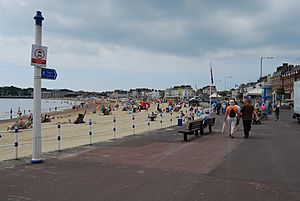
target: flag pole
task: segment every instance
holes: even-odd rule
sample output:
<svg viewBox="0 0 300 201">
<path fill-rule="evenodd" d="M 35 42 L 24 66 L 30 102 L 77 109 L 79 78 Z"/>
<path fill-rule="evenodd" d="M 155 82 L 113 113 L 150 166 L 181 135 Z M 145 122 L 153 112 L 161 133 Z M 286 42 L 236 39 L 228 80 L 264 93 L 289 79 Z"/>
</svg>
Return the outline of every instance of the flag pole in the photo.
<svg viewBox="0 0 300 201">
<path fill-rule="evenodd" d="M 210 107 L 212 107 L 211 103 L 212 105 L 211 101 L 212 89 L 213 80 L 212 73 L 212 60 L 210 60 L 210 72 L 211 76 L 210 91 L 210 95 L 209 99 L 210 103 L 209 110 L 209 114 L 213 113 L 212 112 L 212 108 Z"/>
</svg>

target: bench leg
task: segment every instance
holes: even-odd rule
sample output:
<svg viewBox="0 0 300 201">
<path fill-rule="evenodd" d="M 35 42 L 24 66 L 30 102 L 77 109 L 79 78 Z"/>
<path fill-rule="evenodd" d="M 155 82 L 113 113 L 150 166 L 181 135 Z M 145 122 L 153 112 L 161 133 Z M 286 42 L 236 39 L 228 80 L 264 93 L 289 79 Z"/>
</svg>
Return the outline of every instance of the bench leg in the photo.
<svg viewBox="0 0 300 201">
<path fill-rule="evenodd" d="M 195 132 L 194 130 L 195 136 L 200 136 L 198 134 L 198 130 L 196 130 Z"/>
<path fill-rule="evenodd" d="M 204 133 L 203 129 L 200 129 L 200 134 L 203 135 Z"/>
<path fill-rule="evenodd" d="M 187 141 L 187 133 L 184 133 L 184 141 Z"/>
<path fill-rule="evenodd" d="M 209 133 L 213 132 L 212 131 L 212 126 L 209 126 Z"/>
</svg>

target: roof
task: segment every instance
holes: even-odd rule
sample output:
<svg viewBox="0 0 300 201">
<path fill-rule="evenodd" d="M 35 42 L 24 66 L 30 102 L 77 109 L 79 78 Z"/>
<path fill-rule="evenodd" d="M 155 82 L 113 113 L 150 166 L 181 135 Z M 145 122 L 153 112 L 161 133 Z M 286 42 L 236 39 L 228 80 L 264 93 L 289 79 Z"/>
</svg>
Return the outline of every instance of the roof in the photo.
<svg viewBox="0 0 300 201">
<path fill-rule="evenodd" d="M 258 87 L 256 88 L 255 88 L 249 91 L 244 94 L 245 96 L 250 95 L 261 95 L 262 93 L 262 88 Z"/>
<path fill-rule="evenodd" d="M 209 97 L 212 98 L 221 98 L 221 96 L 216 93 L 214 93 Z"/>
</svg>

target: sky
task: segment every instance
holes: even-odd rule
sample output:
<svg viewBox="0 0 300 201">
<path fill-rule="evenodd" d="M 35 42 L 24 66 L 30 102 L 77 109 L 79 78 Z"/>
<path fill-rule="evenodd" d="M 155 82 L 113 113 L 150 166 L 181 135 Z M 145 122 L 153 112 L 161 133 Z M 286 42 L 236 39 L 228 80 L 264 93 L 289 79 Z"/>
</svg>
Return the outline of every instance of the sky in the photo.
<svg viewBox="0 0 300 201">
<path fill-rule="evenodd" d="M 214 82 L 218 90 L 228 89 L 240 84 L 257 80 L 260 75 L 261 57 L 270 56 L 274 59 L 263 59 L 263 75 L 272 74 L 278 66 L 285 62 L 296 65 L 300 64 L 300 0 L 229 0 L 174 0 L 170 1 L 156 0 L 91 0 L 87 1 L 77 0 L 70 1 L 54 0 L 49 1 L 41 0 L 0 0 L 0 86 L 33 87 L 34 67 L 30 65 L 31 55 L 31 47 L 35 40 L 35 22 L 33 18 L 37 11 L 41 11 L 44 18 L 42 29 L 42 45 L 48 47 L 47 58 L 47 68 L 56 69 L 58 76 L 56 80 L 42 80 L 42 87 L 53 89 L 67 88 L 72 90 L 103 91 L 119 89 L 128 90 L 134 88 L 144 88 L 164 89 L 177 85 L 191 85 L 194 89 L 203 87 L 210 84 L 210 64 L 212 67 Z"/>
</svg>

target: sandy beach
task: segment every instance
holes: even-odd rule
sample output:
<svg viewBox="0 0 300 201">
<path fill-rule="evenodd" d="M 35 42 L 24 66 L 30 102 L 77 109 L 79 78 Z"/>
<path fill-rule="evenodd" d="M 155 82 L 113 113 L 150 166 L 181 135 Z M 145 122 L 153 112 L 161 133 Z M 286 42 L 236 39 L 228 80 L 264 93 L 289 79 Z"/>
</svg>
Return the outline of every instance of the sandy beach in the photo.
<svg viewBox="0 0 300 201">
<path fill-rule="evenodd" d="M 61 112 L 56 112 L 50 114 L 53 119 L 47 123 L 42 123 L 42 152 L 46 152 L 78 146 L 101 141 L 104 141 L 121 138 L 125 136 L 146 132 L 150 132 L 156 129 L 177 124 L 176 116 L 178 118 L 178 113 L 165 113 L 161 116 L 158 116 L 155 121 L 148 121 L 148 114 L 156 110 L 156 105 L 153 103 L 148 111 L 144 110 L 131 114 L 126 111 L 121 111 L 121 107 L 113 110 L 111 115 L 101 115 L 98 109 L 96 113 L 92 113 L 98 105 L 93 101 L 88 101 L 88 108 L 82 108 L 78 110 L 69 110 Z M 0 161 L 2 160 L 13 159 L 17 157 L 28 156 L 32 155 L 32 130 L 20 130 L 17 134 L 12 131 L 7 131 L 7 127 L 13 123 L 13 120 L 0 121 Z M 76 120 L 78 113 L 83 113 L 87 111 L 84 119 L 85 123 L 81 124 L 72 123 Z M 109 102 L 102 102 L 101 105 L 113 105 Z M 16 153 L 15 143 L 17 139 L 18 143 L 18 148 Z M 59 134 L 61 138 L 59 145 L 57 138 Z M 161 108 L 165 108 L 167 106 L 161 103 Z M 114 124 L 116 128 L 116 132 L 113 132 Z M 59 123 L 61 126 L 60 130 L 57 128 Z M 92 133 L 91 138 L 89 134 L 90 129 Z M 113 122 L 113 118 L 116 118 L 116 123 Z M 92 126 L 88 125 L 91 120 Z M 133 124 L 135 125 L 133 129 Z"/>
</svg>

